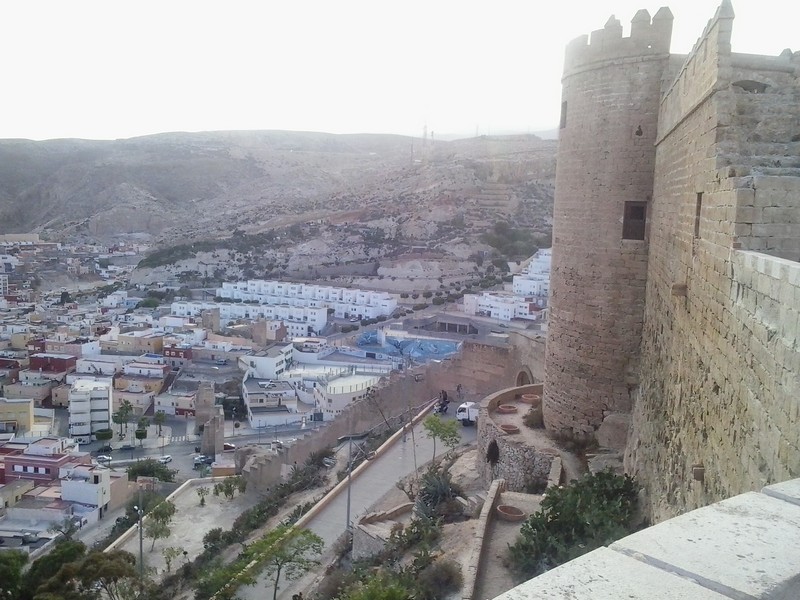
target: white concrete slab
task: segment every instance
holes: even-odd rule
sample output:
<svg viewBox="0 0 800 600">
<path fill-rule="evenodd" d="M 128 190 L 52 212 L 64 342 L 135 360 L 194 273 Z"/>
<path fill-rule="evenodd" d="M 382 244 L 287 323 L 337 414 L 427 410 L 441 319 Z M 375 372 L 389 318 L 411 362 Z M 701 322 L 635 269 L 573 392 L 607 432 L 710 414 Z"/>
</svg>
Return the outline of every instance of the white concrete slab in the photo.
<svg viewBox="0 0 800 600">
<path fill-rule="evenodd" d="M 631 535 L 611 545 L 610 549 L 626 554 L 651 565 L 695 580 L 707 588 L 736 599 L 755 598 L 800 598 L 800 590 L 794 595 L 795 580 L 800 571 L 800 507 L 754 491 L 682 515 Z"/>
<path fill-rule="evenodd" d="M 524 583 L 499 596 L 495 600 L 625 600 L 730 600 L 721 594 L 704 588 L 694 582 L 656 568 L 632 558 L 605 548 L 600 548 Z"/>
<path fill-rule="evenodd" d="M 795 504 L 800 505 L 800 479 L 795 479 L 769 486 L 762 488 L 762 493 L 781 500 Z"/>
</svg>

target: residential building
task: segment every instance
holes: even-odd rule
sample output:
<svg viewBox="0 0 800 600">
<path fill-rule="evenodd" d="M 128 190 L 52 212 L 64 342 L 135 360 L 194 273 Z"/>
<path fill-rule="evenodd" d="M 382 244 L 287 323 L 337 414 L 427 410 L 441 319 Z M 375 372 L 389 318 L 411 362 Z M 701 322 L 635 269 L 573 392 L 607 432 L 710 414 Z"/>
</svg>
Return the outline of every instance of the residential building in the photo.
<svg viewBox="0 0 800 600">
<path fill-rule="evenodd" d="M 164 330 L 150 328 L 148 329 L 120 333 L 117 338 L 117 351 L 121 353 L 137 354 L 150 353 L 154 353 L 158 354 L 162 353 L 163 348 Z"/>
<path fill-rule="evenodd" d="M 188 345 L 171 345 L 169 346 L 164 346 L 163 351 L 165 359 L 170 366 L 178 368 L 192 361 L 192 348 Z"/>
<path fill-rule="evenodd" d="M 48 353 L 59 353 L 76 357 L 99 355 L 101 351 L 100 341 L 87 338 L 74 338 L 65 340 L 57 339 L 47 339 L 45 343 L 45 351 Z"/>
<path fill-rule="evenodd" d="M 31 431 L 34 423 L 34 401 L 31 399 L 9 398 L 0 397 L 0 435 L 5 434 L 23 435 L 27 432 Z"/>
<path fill-rule="evenodd" d="M 0 298 L 9 294 L 9 278 L 7 274 L 0 273 Z"/>
<path fill-rule="evenodd" d="M 261 379 L 277 379 L 288 369 L 292 362 L 294 345 L 291 343 L 276 343 L 260 351 L 240 358 L 240 365 L 249 372 L 249 376 Z"/>
<path fill-rule="evenodd" d="M 515 295 L 520 296 L 533 296 L 546 298 L 549 294 L 550 274 L 552 258 L 552 248 L 541 249 L 536 253 L 523 271 L 513 277 L 512 290 Z"/>
<path fill-rule="evenodd" d="M 82 379 L 73 383 L 69 393 L 69 424 L 71 436 L 81 443 L 87 443 L 96 439 L 96 431 L 110 429 L 112 425 L 111 416 L 113 411 L 112 386 L 109 382 L 97 381 Z"/>
<path fill-rule="evenodd" d="M 247 418 L 251 427 L 261 427 L 299 421 L 310 415 L 312 407 L 298 403 L 297 391 L 289 382 L 249 377 L 246 374 L 242 387 L 243 400 L 247 409 Z"/>
<path fill-rule="evenodd" d="M 178 316 L 198 316 L 205 312 L 218 309 L 221 321 L 225 324 L 232 323 L 238 320 L 247 320 L 266 319 L 282 321 L 290 336 L 305 336 L 319 333 L 326 326 L 328 318 L 327 307 L 309 307 L 286 304 L 275 305 L 244 303 L 224 303 L 189 301 L 172 302 L 171 309 L 172 314 Z"/>
<path fill-rule="evenodd" d="M 320 285 L 263 280 L 249 280 L 238 282 L 227 282 L 217 289 L 217 296 L 228 299 L 255 302 L 259 304 L 277 305 L 284 304 L 295 306 L 332 308 L 336 317 L 343 318 L 351 317 L 364 318 L 373 318 L 392 315 L 397 306 L 397 299 L 389 293 Z"/>
<path fill-rule="evenodd" d="M 3 456 L 5 483 L 19 479 L 27 479 L 39 483 L 49 482 L 59 478 L 60 468 L 70 468 L 80 465 L 91 465 L 91 456 L 85 452 L 71 452 L 67 438 L 47 437 L 28 442 L 22 442 L 14 445 L 22 445 L 21 452 L 7 454 Z"/>
<path fill-rule="evenodd" d="M 97 518 L 101 518 L 108 508 L 111 497 L 111 479 L 110 472 L 107 468 L 103 468 L 90 464 L 82 464 L 69 467 L 62 467 L 60 471 L 61 483 L 61 497 L 63 501 L 72 502 L 98 508 Z"/>
<path fill-rule="evenodd" d="M 377 386 L 380 379 L 380 375 L 352 373 L 324 378 L 320 383 L 313 388 L 314 398 L 317 410 L 323 414 L 323 420 L 327 421 L 335 419 L 345 407 L 354 402 L 364 399 L 371 388 Z"/>
</svg>

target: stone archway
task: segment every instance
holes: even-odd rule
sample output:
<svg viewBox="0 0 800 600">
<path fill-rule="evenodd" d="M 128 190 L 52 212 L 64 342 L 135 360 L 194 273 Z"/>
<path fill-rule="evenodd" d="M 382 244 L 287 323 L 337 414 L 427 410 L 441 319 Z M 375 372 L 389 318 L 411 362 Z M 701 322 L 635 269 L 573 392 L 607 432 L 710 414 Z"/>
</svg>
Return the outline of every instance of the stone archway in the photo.
<svg viewBox="0 0 800 600">
<path fill-rule="evenodd" d="M 533 377 L 528 367 L 523 367 L 517 375 L 516 380 L 516 385 L 517 387 L 534 383 Z"/>
</svg>

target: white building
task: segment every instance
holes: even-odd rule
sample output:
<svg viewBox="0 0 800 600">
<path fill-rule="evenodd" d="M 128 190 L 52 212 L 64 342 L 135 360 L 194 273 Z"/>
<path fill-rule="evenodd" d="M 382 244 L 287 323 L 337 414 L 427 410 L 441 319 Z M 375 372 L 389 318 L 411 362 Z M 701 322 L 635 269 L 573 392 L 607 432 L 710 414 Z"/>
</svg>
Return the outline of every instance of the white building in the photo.
<svg viewBox="0 0 800 600">
<path fill-rule="evenodd" d="M 9 294 L 9 280 L 8 275 L 0 273 L 0 297 Z"/>
<path fill-rule="evenodd" d="M 247 409 L 247 418 L 251 427 L 256 428 L 301 421 L 305 418 L 310 419 L 311 412 L 310 408 L 298 402 L 298 395 L 294 387 L 289 382 L 258 378 L 245 376 L 242 387 L 242 394 L 244 403 Z"/>
<path fill-rule="evenodd" d="M 214 309 L 219 309 L 221 322 L 225 324 L 230 321 L 243 320 L 255 320 L 261 318 L 282 321 L 290 336 L 304 336 L 317 334 L 326 326 L 328 317 L 326 307 L 296 306 L 288 304 L 262 304 L 186 301 L 172 302 L 171 309 L 172 315 L 182 317 L 193 317 L 200 316 L 202 312 Z"/>
<path fill-rule="evenodd" d="M 398 305 L 394 296 L 386 292 L 381 292 L 311 284 L 261 280 L 249 280 L 241 282 L 227 282 L 217 289 L 217 295 L 223 298 L 247 301 L 254 301 L 260 304 L 275 305 L 285 304 L 297 307 L 318 307 L 334 309 L 334 316 L 341 318 L 356 317 L 360 319 L 391 315 Z"/>
<path fill-rule="evenodd" d="M 100 430 L 108 429 L 112 427 L 111 415 L 113 410 L 112 393 L 112 386 L 109 382 L 88 380 L 79 380 L 72 384 L 69 393 L 69 425 L 72 437 L 86 443 L 95 439 L 95 433 Z"/>
<path fill-rule="evenodd" d="M 550 269 L 552 257 L 552 249 L 540 249 L 532 258 L 524 270 L 513 278 L 512 292 L 483 292 L 479 294 L 465 294 L 464 299 L 464 312 L 467 314 L 490 317 L 501 321 L 510 321 L 515 318 L 536 321 L 546 321 L 550 281 Z"/>
<path fill-rule="evenodd" d="M 352 403 L 365 398 L 370 388 L 376 386 L 381 378 L 377 375 L 356 373 L 328 378 L 314 388 L 314 398 L 317 409 L 323 413 L 323 421 L 329 421 L 335 419 L 345 407 Z"/>
<path fill-rule="evenodd" d="M 75 502 L 79 504 L 98 508 L 98 518 L 101 518 L 108 508 L 111 497 L 111 483 L 110 472 L 105 468 L 99 468 L 93 465 L 78 465 L 78 466 L 62 468 L 59 474 L 61 478 L 61 500 Z"/>
<path fill-rule="evenodd" d="M 506 292 L 484 292 L 480 294 L 468 294 L 464 296 L 464 313 L 488 317 L 502 321 L 510 321 L 515 318 L 519 318 L 536 321 L 545 319 L 546 313 L 546 297 L 538 296 L 523 297 Z"/>
<path fill-rule="evenodd" d="M 540 249 L 532 258 L 523 272 L 514 276 L 513 280 L 512 289 L 513 293 L 519 296 L 542 296 L 547 297 L 549 293 L 550 274 L 552 258 L 552 248 Z"/>
<path fill-rule="evenodd" d="M 257 352 L 240 358 L 240 367 L 247 371 L 245 379 L 249 376 L 260 379 L 268 379 L 270 380 L 280 378 L 288 369 L 291 365 L 293 358 L 293 349 L 294 347 L 292 343 L 276 343 L 263 350 Z"/>
</svg>

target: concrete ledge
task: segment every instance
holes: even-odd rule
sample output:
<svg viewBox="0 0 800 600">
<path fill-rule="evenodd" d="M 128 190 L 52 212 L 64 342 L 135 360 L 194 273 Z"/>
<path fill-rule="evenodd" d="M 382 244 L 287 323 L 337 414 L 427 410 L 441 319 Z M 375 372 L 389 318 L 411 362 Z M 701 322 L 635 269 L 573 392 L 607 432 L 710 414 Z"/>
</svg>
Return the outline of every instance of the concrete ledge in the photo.
<svg viewBox="0 0 800 600">
<path fill-rule="evenodd" d="M 499 501 L 505 486 L 505 480 L 499 479 L 493 481 L 489 489 L 487 497 L 480 514 L 469 558 L 462 568 L 463 581 L 461 595 L 462 600 L 472 600 L 474 595 L 481 561 L 484 550 L 484 540 L 494 514 L 494 510 Z"/>
</svg>

